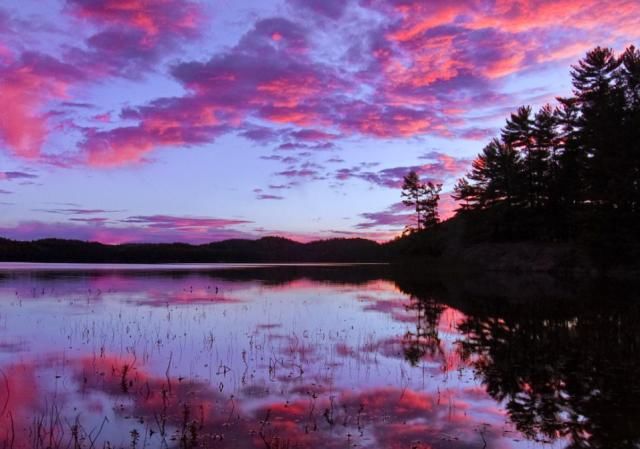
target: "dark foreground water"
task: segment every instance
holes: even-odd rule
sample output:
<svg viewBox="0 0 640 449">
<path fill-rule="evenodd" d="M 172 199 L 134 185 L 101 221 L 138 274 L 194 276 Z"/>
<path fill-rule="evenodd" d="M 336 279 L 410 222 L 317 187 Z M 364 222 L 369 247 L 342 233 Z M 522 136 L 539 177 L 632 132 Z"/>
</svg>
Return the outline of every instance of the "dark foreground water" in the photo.
<svg viewBox="0 0 640 449">
<path fill-rule="evenodd" d="M 540 278 L 491 277 L 438 279 L 423 271 L 376 266 L 261 267 L 222 266 L 116 267 L 0 265 L 0 448 L 321 448 L 631 448 L 640 445 L 640 292 L 633 287 Z"/>
</svg>

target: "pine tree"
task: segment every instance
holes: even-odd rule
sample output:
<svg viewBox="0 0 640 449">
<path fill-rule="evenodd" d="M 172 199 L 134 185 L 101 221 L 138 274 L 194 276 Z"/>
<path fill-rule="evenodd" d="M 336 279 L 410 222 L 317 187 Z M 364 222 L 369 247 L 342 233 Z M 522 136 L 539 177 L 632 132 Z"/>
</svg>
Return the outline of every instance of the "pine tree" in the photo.
<svg viewBox="0 0 640 449">
<path fill-rule="evenodd" d="M 405 230 L 406 231 L 410 232 L 419 231 L 422 227 L 422 217 L 421 202 L 423 187 L 416 172 L 411 170 L 404 178 L 401 195 L 403 199 L 403 204 L 408 207 L 412 207 L 415 212 L 415 228 L 409 224 Z"/>
<path fill-rule="evenodd" d="M 533 172 L 533 184 L 535 195 L 538 200 L 540 206 L 556 206 L 558 202 L 557 176 L 559 163 L 558 159 L 557 144 L 556 118 L 552 106 L 547 104 L 540 109 L 534 116 L 533 127 L 532 133 L 534 138 L 532 166 Z"/>
<path fill-rule="evenodd" d="M 579 110 L 576 98 L 557 98 L 559 104 L 556 108 L 555 112 L 558 130 L 557 185 L 561 205 L 566 209 L 574 209 L 584 202 L 585 194 L 585 179 L 584 168 L 586 164 L 584 151 L 579 138 L 578 123 Z"/>
<path fill-rule="evenodd" d="M 515 113 L 510 116 L 501 132 L 503 142 L 511 148 L 521 153 L 524 164 L 527 182 L 522 184 L 524 198 L 528 201 L 528 206 L 535 206 L 537 202 L 537 190 L 535 186 L 535 168 L 538 164 L 534 149 L 533 121 L 531 117 L 531 106 L 521 106 Z"/>
<path fill-rule="evenodd" d="M 623 85 L 626 99 L 626 103 L 629 111 L 637 111 L 640 107 L 640 51 L 633 46 L 629 46 L 620 58 L 620 64 L 619 69 L 616 74 L 619 80 L 619 84 Z"/>
<path fill-rule="evenodd" d="M 467 174 L 467 178 L 473 183 L 476 195 L 475 208 L 482 209 L 492 206 L 494 200 L 493 196 L 489 191 L 489 186 L 491 181 L 495 155 L 494 147 L 487 145 L 477 157 L 472 161 L 471 171 Z"/>
<path fill-rule="evenodd" d="M 459 209 L 464 211 L 476 209 L 480 207 L 479 189 L 476 185 L 469 183 L 466 177 L 464 177 L 459 179 L 454 187 L 454 192 L 452 195 L 453 199 L 460 203 Z"/>
<path fill-rule="evenodd" d="M 624 92 L 625 106 L 624 119 L 622 123 L 624 130 L 623 142 L 627 145 L 625 153 L 625 164 L 628 168 L 627 177 L 627 196 L 630 210 L 636 213 L 640 212 L 640 51 L 631 45 L 623 54 L 620 59 L 621 64 L 617 73 L 618 82 Z"/>
<path fill-rule="evenodd" d="M 425 184 L 421 182 L 416 172 L 411 170 L 404 178 L 401 195 L 403 199 L 403 205 L 414 208 L 415 214 L 415 227 L 408 225 L 404 232 L 409 232 L 419 231 L 433 226 L 439 222 L 438 204 L 440 199 L 439 195 L 442 185 L 429 182 Z"/>
<path fill-rule="evenodd" d="M 471 172 L 467 175 L 470 180 L 474 182 L 474 186 L 477 190 L 479 208 L 485 208 L 504 201 L 510 209 L 517 201 L 519 189 L 520 156 L 511 146 L 502 142 L 498 139 L 493 139 L 473 162 Z"/>
<path fill-rule="evenodd" d="M 440 222 L 439 216 L 438 205 L 440 199 L 439 195 L 443 184 L 435 184 L 431 182 L 427 182 L 423 187 L 421 202 L 422 218 L 423 222 L 422 223 L 424 230 L 434 226 Z"/>
<path fill-rule="evenodd" d="M 620 91 L 615 84 L 615 75 L 620 63 L 611 49 L 597 47 L 586 54 L 585 58 L 572 67 L 571 73 L 574 91 L 580 113 L 577 121 L 579 137 L 587 162 L 585 175 L 588 189 L 589 201 L 600 207 L 615 207 L 619 199 L 616 194 L 619 189 L 618 171 L 620 158 L 619 128 L 622 111 L 620 111 Z"/>
</svg>

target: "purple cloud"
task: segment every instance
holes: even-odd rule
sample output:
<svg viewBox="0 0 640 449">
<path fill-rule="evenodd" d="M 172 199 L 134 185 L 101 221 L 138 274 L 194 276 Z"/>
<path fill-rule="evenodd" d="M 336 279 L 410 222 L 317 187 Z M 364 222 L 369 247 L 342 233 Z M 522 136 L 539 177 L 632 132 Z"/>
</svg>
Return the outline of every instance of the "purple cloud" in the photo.
<svg viewBox="0 0 640 449">
<path fill-rule="evenodd" d="M 4 172 L 0 171 L 0 180 L 4 180 L 27 179 L 35 179 L 39 177 L 32 173 L 17 171 L 6 171 Z"/>
<path fill-rule="evenodd" d="M 314 14 L 336 20 L 342 17 L 349 3 L 349 0 L 288 0 L 288 3 L 297 8 L 303 9 Z"/>
<path fill-rule="evenodd" d="M 110 213 L 119 211 L 115 210 L 95 209 L 71 208 L 62 208 L 58 209 L 34 209 L 37 211 L 50 213 L 54 214 L 69 215 L 89 215 Z"/>
<path fill-rule="evenodd" d="M 411 213 L 411 209 L 407 207 L 401 202 L 392 205 L 383 211 L 359 214 L 361 217 L 367 220 L 367 221 L 356 224 L 356 229 L 369 229 L 381 227 L 386 227 L 401 228 L 410 223 L 412 219 Z"/>
<path fill-rule="evenodd" d="M 270 194 L 258 194 L 256 197 L 256 199 L 261 200 L 282 200 L 285 198 L 284 197 L 276 195 Z"/>
<path fill-rule="evenodd" d="M 334 173 L 334 177 L 342 182 L 351 179 L 359 179 L 384 187 L 397 189 L 402 186 L 404 176 L 408 173 L 413 170 L 421 177 L 428 181 L 441 183 L 448 179 L 456 177 L 465 172 L 468 168 L 470 161 L 464 158 L 456 158 L 440 152 L 432 151 L 419 158 L 431 161 L 430 162 L 420 165 L 387 168 L 377 171 L 366 170 L 371 166 L 367 164 L 362 164 L 349 168 L 343 168 L 339 169 Z"/>
</svg>

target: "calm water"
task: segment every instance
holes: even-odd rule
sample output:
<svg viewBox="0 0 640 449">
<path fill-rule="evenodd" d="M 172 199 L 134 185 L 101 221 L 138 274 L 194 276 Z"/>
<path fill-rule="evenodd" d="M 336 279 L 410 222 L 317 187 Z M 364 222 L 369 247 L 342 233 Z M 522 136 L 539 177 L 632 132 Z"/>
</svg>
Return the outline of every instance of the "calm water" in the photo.
<svg viewBox="0 0 640 449">
<path fill-rule="evenodd" d="M 380 266 L 182 266 L 146 267 L 34 265 L 0 265 L 0 448 L 160 448 L 164 447 L 261 448 L 588 448 L 639 447 L 640 436 L 640 293 L 632 287 L 560 281 L 547 278 L 468 278 L 436 279 L 423 272 Z"/>
</svg>

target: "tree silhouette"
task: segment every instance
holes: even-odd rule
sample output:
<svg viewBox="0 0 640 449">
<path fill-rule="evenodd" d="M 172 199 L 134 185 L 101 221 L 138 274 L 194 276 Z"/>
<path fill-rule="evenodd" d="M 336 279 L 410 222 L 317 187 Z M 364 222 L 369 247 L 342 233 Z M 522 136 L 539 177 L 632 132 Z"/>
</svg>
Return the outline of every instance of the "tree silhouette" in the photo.
<svg viewBox="0 0 640 449">
<path fill-rule="evenodd" d="M 553 107 L 548 104 L 540 109 L 535 115 L 533 120 L 534 158 L 532 162 L 533 166 L 535 195 L 540 207 L 546 203 L 556 205 L 558 196 L 557 187 L 558 158 L 556 124 L 556 118 Z"/>
<path fill-rule="evenodd" d="M 478 207 L 480 199 L 479 194 L 480 193 L 478 187 L 469 183 L 469 182 L 465 177 L 459 179 L 454 187 L 454 191 L 452 195 L 452 198 L 460 203 L 460 210 L 467 211 Z"/>
<path fill-rule="evenodd" d="M 561 437 L 568 439 L 568 448 L 636 448 L 640 440 L 640 433 L 636 418 L 640 415 L 638 380 L 640 374 L 639 339 L 635 324 L 640 312 L 636 303 L 628 304 L 591 297 L 586 307 L 577 307 L 576 303 L 558 305 L 534 303 L 510 304 L 484 314 L 469 315 L 459 326 L 465 337 L 460 343 L 462 356 L 471 362 L 489 394 L 497 400 L 503 402 L 511 420 L 521 432 L 531 440 L 552 442 Z"/>
<path fill-rule="evenodd" d="M 408 311 L 415 311 L 415 332 L 410 330 L 405 333 L 402 342 L 405 359 L 413 366 L 418 366 L 420 362 L 425 356 L 434 357 L 442 357 L 444 354 L 438 330 L 439 321 L 445 306 L 440 302 L 431 297 L 415 297 L 411 296 L 409 305 L 405 306 Z"/>
<path fill-rule="evenodd" d="M 585 156 L 582 151 L 577 128 L 577 119 L 579 112 L 576 98 L 558 98 L 559 104 L 556 108 L 556 129 L 559 154 L 557 158 L 557 185 L 561 203 L 565 210 L 574 208 L 584 200 L 585 186 L 584 160 Z"/>
<path fill-rule="evenodd" d="M 525 188 L 526 198 L 530 206 L 535 206 L 537 199 L 537 185 L 539 181 L 536 176 L 538 166 L 543 163 L 538 160 L 537 153 L 534 146 L 533 123 L 530 106 L 522 106 L 507 119 L 506 124 L 501 133 L 503 143 L 518 152 L 524 161 L 522 169 L 525 174 L 526 178 Z M 493 142 L 499 142 L 497 139 Z"/>
<path fill-rule="evenodd" d="M 621 64 L 616 74 L 619 84 L 623 91 L 625 105 L 622 124 L 623 132 L 621 139 L 627 146 L 627 156 L 626 161 L 628 189 L 625 198 L 632 213 L 640 213 L 640 51 L 631 45 L 624 53 L 621 58 Z"/>
<path fill-rule="evenodd" d="M 439 184 L 435 184 L 430 181 L 423 185 L 423 197 L 421 201 L 421 207 L 423 215 L 423 228 L 427 229 L 434 226 L 439 223 L 440 219 L 439 216 L 438 205 L 440 197 L 439 194 L 443 185 Z"/>
<path fill-rule="evenodd" d="M 456 194 L 469 198 L 469 203 L 481 209 L 493 206 L 499 202 L 505 201 L 508 207 L 511 207 L 518 197 L 518 183 L 521 170 L 521 158 L 511 145 L 504 143 L 498 139 L 493 139 L 482 151 L 472 163 L 472 170 L 467 176 L 474 184 L 470 184 L 466 179 L 460 182 L 460 186 Z"/>
<path fill-rule="evenodd" d="M 571 75 L 575 94 L 580 110 L 577 125 L 582 150 L 585 154 L 586 168 L 589 179 L 588 186 L 589 199 L 597 206 L 605 208 L 617 200 L 615 190 L 619 190 L 619 183 L 616 177 L 620 174 L 616 169 L 620 162 L 619 145 L 616 135 L 619 131 L 619 124 L 621 117 L 620 110 L 616 111 L 619 106 L 620 92 L 615 83 L 615 72 L 620 64 L 610 49 L 598 47 L 588 52 L 585 58 L 572 67 Z"/>
<path fill-rule="evenodd" d="M 439 323 L 441 312 L 450 306 L 464 315 L 455 325 L 460 337 L 455 340 L 462 361 L 472 368 L 483 389 L 505 410 L 511 423 L 528 439 L 535 442 L 554 443 L 553 447 L 570 449 L 605 448 L 638 448 L 640 443 L 640 329 L 636 324 L 640 318 L 640 304 L 635 283 L 571 281 L 571 286 L 550 277 L 519 277 L 512 274 L 497 274 L 448 279 L 426 278 L 421 270 L 413 273 L 404 268 L 394 273 L 393 279 L 399 289 L 412 297 L 408 309 L 415 312 L 415 327 L 403 337 L 403 353 L 409 364 L 416 365 L 426 357 L 438 357 L 442 349 Z M 535 278 L 536 288 L 527 288 Z"/>
<path fill-rule="evenodd" d="M 416 172 L 411 170 L 404 178 L 401 195 L 403 199 L 402 201 L 405 206 L 413 208 L 415 212 L 415 229 L 411 225 L 407 225 L 406 230 L 410 232 L 413 230 L 420 230 L 422 223 L 420 202 L 422 195 L 422 185 Z"/>
<path fill-rule="evenodd" d="M 419 231 L 433 226 L 439 222 L 438 206 L 441 184 L 435 184 L 429 181 L 426 184 L 421 182 L 416 172 L 411 170 L 404 178 L 401 195 L 405 206 L 413 208 L 415 212 L 415 228 L 411 225 L 407 225 L 405 232 L 409 232 Z"/>
<path fill-rule="evenodd" d="M 513 237 L 540 238 L 567 238 L 578 235 L 630 235 L 640 222 L 640 52 L 632 45 L 618 58 L 610 49 L 598 47 L 588 52 L 571 70 L 573 97 L 557 99 L 557 106 L 546 105 L 534 113 L 530 106 L 522 106 L 507 119 L 499 137 L 492 140 L 473 161 L 470 172 L 454 186 L 454 198 L 461 203 L 459 212 L 474 210 L 494 210 L 492 216 L 506 224 L 501 229 L 517 230 Z M 626 247 L 625 241 L 620 241 L 620 247 Z"/>
</svg>

